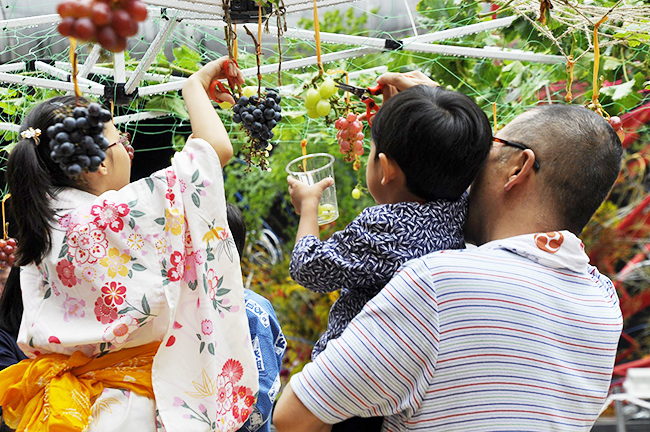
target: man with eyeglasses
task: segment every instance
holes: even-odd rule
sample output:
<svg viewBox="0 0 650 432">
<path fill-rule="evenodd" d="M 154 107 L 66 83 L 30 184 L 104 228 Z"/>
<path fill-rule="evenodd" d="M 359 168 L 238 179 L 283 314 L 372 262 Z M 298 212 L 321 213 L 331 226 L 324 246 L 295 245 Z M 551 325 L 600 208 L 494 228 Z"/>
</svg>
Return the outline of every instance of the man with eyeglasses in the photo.
<svg viewBox="0 0 650 432">
<path fill-rule="evenodd" d="M 578 235 L 609 192 L 619 172 L 622 149 L 616 133 L 602 117 L 583 107 L 545 104 L 520 115 L 496 135 L 488 159 L 471 188 L 466 238 L 478 246 L 474 249 L 436 252 L 405 264 L 382 291 L 368 303 L 339 339 L 330 342 L 320 356 L 292 378 L 278 403 L 274 417 L 278 431 L 329 431 L 332 425 L 353 416 L 385 416 L 384 431 L 481 431 L 504 430 L 531 431 L 590 431 L 607 396 L 622 320 L 616 292 L 610 280 L 589 264 Z M 422 73 L 397 74 L 389 73 L 380 77 L 385 97 L 416 84 L 436 85 Z"/>
</svg>

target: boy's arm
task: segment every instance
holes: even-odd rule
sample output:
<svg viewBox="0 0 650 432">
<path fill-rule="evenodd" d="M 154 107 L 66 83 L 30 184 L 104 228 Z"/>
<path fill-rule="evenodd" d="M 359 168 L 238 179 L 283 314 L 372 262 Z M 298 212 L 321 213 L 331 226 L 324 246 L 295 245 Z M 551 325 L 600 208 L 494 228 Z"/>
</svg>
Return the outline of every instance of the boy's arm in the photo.
<svg viewBox="0 0 650 432">
<path fill-rule="evenodd" d="M 194 137 L 203 139 L 213 147 L 219 157 L 222 167 L 226 165 L 234 153 L 226 130 L 214 108 L 208 96 L 208 90 L 211 82 L 215 79 L 225 79 L 227 75 L 224 69 L 228 65 L 228 74 L 234 82 L 243 83 L 243 77 L 233 62 L 226 57 L 222 57 L 205 65 L 191 76 L 184 85 L 182 93 L 186 104 Z M 222 101 L 235 102 L 231 95 L 226 93 L 220 93 L 217 95 Z"/>
<path fill-rule="evenodd" d="M 324 190 L 333 184 L 334 180 L 331 178 L 324 179 L 313 185 L 308 185 L 290 176 L 287 179 L 292 203 L 294 206 L 296 213 L 300 215 L 300 219 L 296 239 L 296 243 L 305 236 L 312 235 L 319 239 L 318 216 L 318 207 L 320 199 Z"/>
</svg>

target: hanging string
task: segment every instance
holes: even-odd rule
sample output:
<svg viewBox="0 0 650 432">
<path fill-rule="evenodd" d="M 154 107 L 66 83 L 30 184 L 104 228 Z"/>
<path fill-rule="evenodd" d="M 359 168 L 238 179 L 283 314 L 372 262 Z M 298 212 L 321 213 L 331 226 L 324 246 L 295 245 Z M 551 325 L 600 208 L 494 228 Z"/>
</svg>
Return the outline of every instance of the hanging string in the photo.
<svg viewBox="0 0 650 432">
<path fill-rule="evenodd" d="M 307 155 L 307 151 L 306 147 L 307 145 L 307 141 L 306 139 L 302 139 L 300 145 L 301 143 L 302 151 L 302 155 L 305 156 Z M 303 159 L 303 172 L 307 172 L 306 159 Z"/>
<path fill-rule="evenodd" d="M 232 57 L 235 62 L 237 65 L 238 47 L 237 30 L 237 26 L 235 22 L 233 25 L 233 34 L 234 32 L 233 42 Z"/>
<path fill-rule="evenodd" d="M 5 204 L 6 200 L 10 198 L 11 194 L 7 193 L 3 198 L 1 204 L 2 208 L 2 212 L 3 228 L 4 240 L 7 240 L 9 236 L 8 235 L 8 222 L 6 222 L 5 208 Z"/>
<path fill-rule="evenodd" d="M 497 135 L 496 134 L 498 130 L 497 121 L 497 115 L 496 102 L 493 102 L 492 106 L 493 114 L 493 119 L 494 127 L 493 125 L 494 130 L 493 135 Z"/>
<path fill-rule="evenodd" d="M 78 70 L 77 60 L 76 45 L 76 39 L 72 37 L 69 37 L 70 45 L 69 56 L 70 62 L 72 66 L 72 78 L 74 86 L 76 101 L 76 105 L 80 104 L 79 103 L 78 99 L 82 97 L 82 94 L 78 86 L 77 76 Z"/>
<path fill-rule="evenodd" d="M 320 31 L 320 27 L 318 18 L 317 5 L 317 0 L 313 0 L 314 22 L 314 26 L 316 47 L 317 59 L 317 63 L 319 70 L 319 75 L 323 75 L 324 71 L 323 65 L 321 59 L 321 52 Z"/>
</svg>

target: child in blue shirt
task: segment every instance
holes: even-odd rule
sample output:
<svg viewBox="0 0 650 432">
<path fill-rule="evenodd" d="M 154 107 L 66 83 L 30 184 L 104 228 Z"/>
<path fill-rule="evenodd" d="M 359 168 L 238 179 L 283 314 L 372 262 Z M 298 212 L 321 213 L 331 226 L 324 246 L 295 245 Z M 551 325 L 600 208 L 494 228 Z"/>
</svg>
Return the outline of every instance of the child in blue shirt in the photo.
<svg viewBox="0 0 650 432">
<path fill-rule="evenodd" d="M 312 352 L 312 360 L 325 349 L 328 341 L 337 338 L 366 303 L 379 292 L 404 262 L 438 250 L 464 248 L 463 228 L 466 218 L 467 190 L 490 151 L 492 140 L 490 124 L 484 112 L 467 96 L 438 87 L 419 85 L 401 92 L 386 101 L 375 117 L 371 129 L 372 138 L 366 173 L 367 188 L 378 205 L 366 209 L 343 230 L 335 233 L 326 241 L 320 241 L 317 220 L 319 200 L 324 189 L 333 183 L 331 178 L 310 186 L 289 176 L 288 181 L 292 202 L 300 218 L 297 236 L 290 263 L 290 274 L 297 283 L 314 292 L 342 291 L 330 311 L 327 331 L 317 342 Z"/>
<path fill-rule="evenodd" d="M 259 375 L 259 393 L 251 415 L 245 424 L 240 428 L 238 432 L 271 432 L 271 422 L 270 417 L 275 399 L 280 389 L 280 373 L 284 354 L 287 344 L 271 303 L 265 298 L 249 289 L 245 289 L 245 304 L 249 327 Z M 242 215 L 239 209 L 231 203 L 227 203 L 227 220 L 240 257 L 243 257 L 246 233 L 246 226 Z"/>
</svg>

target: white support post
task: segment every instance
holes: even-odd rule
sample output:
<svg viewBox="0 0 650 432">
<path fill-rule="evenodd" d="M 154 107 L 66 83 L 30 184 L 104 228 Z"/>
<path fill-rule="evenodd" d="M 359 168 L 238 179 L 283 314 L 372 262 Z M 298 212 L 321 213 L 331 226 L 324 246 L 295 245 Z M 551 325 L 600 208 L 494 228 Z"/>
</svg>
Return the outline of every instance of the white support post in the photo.
<svg viewBox="0 0 650 432">
<path fill-rule="evenodd" d="M 86 60 L 80 69 L 79 68 L 78 78 L 87 78 L 93 67 L 96 63 L 99 58 L 101 51 L 101 47 L 97 42 L 93 47 Z"/>
<path fill-rule="evenodd" d="M 407 0 L 403 0 L 404 5 L 408 15 L 412 28 L 415 37 L 419 36 L 418 35 L 417 28 L 412 14 Z"/>
<path fill-rule="evenodd" d="M 184 84 L 185 79 L 181 80 L 167 83 L 157 84 L 141 87 L 138 90 L 138 95 L 143 96 L 181 90 Z"/>
<path fill-rule="evenodd" d="M 113 75 L 115 84 L 124 83 L 126 82 L 126 74 L 125 57 L 124 52 L 114 53 L 114 71 Z"/>
<path fill-rule="evenodd" d="M 65 91 L 74 91 L 74 87 L 73 83 L 64 82 L 60 81 L 13 74 L 4 72 L 0 72 L 0 82 L 4 82 L 27 85 L 36 87 L 53 89 Z M 91 86 L 83 84 L 79 85 L 80 89 L 85 92 L 97 95 L 104 95 L 104 86 L 96 83 Z"/>
<path fill-rule="evenodd" d="M 156 58 L 159 52 L 164 46 L 169 36 L 178 23 L 177 19 L 174 15 L 173 17 L 168 17 L 167 20 L 156 36 L 145 54 L 139 63 L 136 69 L 125 86 L 125 93 L 129 94 L 133 93 L 142 79 L 146 71 Z"/>
</svg>

